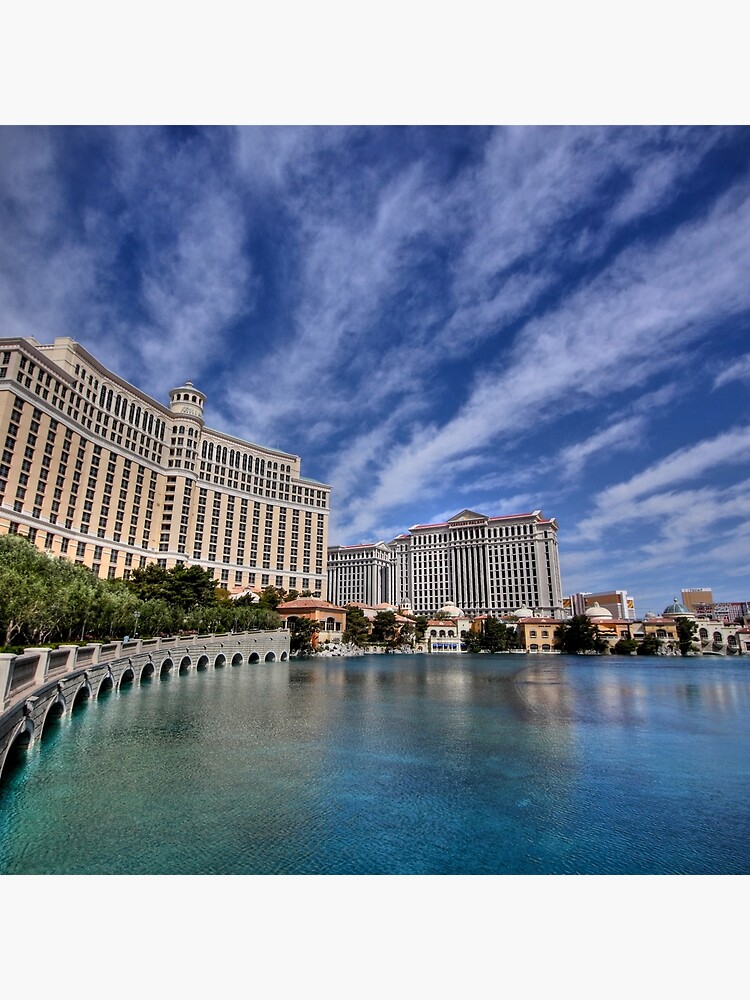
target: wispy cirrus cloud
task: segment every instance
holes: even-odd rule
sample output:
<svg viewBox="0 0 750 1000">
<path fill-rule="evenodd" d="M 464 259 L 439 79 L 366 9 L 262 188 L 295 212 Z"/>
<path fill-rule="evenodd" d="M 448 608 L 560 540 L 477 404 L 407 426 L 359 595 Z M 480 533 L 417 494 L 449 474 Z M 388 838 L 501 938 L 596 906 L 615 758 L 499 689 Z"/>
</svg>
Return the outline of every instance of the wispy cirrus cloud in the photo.
<svg viewBox="0 0 750 1000">
<path fill-rule="evenodd" d="M 56 129 L 4 130 L 0 135 L 5 165 L 0 193 L 6 238 L 0 261 L 0 296 L 7 332 L 35 336 L 45 343 L 57 336 L 71 336 L 93 346 L 104 361 L 147 390 L 163 397 L 174 377 L 197 377 L 225 347 L 227 326 L 251 306 L 256 281 L 251 262 L 244 253 L 245 227 L 236 189 L 214 173 L 211 142 L 175 154 L 169 135 L 159 130 L 99 129 L 100 182 L 88 192 L 67 191 L 62 181 L 72 153 L 61 144 Z"/>
<path fill-rule="evenodd" d="M 6 333 L 75 337 L 112 368 L 160 399 L 175 381 L 191 376 L 209 395 L 208 422 L 231 433 L 302 455 L 304 473 L 333 484 L 330 540 L 363 541 L 465 506 L 497 514 L 506 503 L 558 516 L 563 560 L 598 579 L 601 573 L 587 555 L 601 550 L 598 498 L 676 455 L 676 467 L 690 465 L 698 422 L 708 442 L 744 425 L 747 399 L 737 390 L 750 373 L 742 335 L 750 315 L 747 136 L 729 128 L 404 128 L 0 130 L 0 300 Z M 723 544 L 712 510 L 739 518 L 741 498 L 729 492 L 742 476 L 742 461 L 706 467 L 691 479 L 657 484 L 629 502 L 640 515 L 607 534 L 607 547 L 639 581 L 638 558 L 658 572 L 663 552 L 694 554 L 661 531 L 659 514 L 670 502 L 702 504 L 708 520 L 690 522 L 714 552 Z M 579 521 L 592 533 L 587 538 L 573 529 Z"/>
<path fill-rule="evenodd" d="M 713 387 L 718 388 L 736 381 L 750 383 L 750 352 L 731 363 L 714 378 Z"/>
<path fill-rule="evenodd" d="M 441 426 L 434 425 L 414 432 L 409 442 L 395 448 L 381 471 L 367 509 L 377 510 L 408 501 L 417 495 L 436 464 L 484 447 L 510 433 L 516 435 L 553 419 L 557 413 L 585 410 L 603 396 L 646 384 L 656 373 L 669 371 L 674 364 L 675 338 L 679 339 L 681 356 L 700 338 L 707 324 L 750 307 L 750 289 L 744 277 L 750 264 L 750 248 L 744 234 L 750 222 L 750 198 L 745 188 L 731 191 L 707 218 L 687 224 L 656 244 L 630 246 L 598 276 L 567 299 L 562 306 L 526 324 L 501 366 L 492 367 L 477 378 L 471 393 L 456 415 Z M 352 520 L 355 530 L 363 530 L 361 514 Z"/>
<path fill-rule="evenodd" d="M 623 482 L 608 487 L 595 498 L 593 512 L 578 523 L 578 533 L 582 538 L 593 539 L 599 538 L 613 520 L 620 524 L 664 515 L 669 504 L 672 510 L 677 509 L 675 499 L 669 495 L 670 488 L 703 476 L 708 472 L 730 465 L 736 468 L 750 463 L 750 425 L 743 425 L 674 452 Z M 705 493 L 703 497 L 693 497 L 690 505 L 698 509 L 692 516 L 707 517 L 709 493 Z M 742 487 L 736 495 L 742 498 Z M 736 494 L 730 490 L 733 499 Z"/>
</svg>

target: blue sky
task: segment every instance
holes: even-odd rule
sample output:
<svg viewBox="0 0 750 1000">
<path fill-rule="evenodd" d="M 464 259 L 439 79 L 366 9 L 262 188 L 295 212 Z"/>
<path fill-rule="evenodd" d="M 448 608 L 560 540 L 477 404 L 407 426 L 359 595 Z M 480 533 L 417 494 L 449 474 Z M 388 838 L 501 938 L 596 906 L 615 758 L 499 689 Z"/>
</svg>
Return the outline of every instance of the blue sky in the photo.
<svg viewBox="0 0 750 1000">
<path fill-rule="evenodd" d="M 330 543 L 388 539 L 412 525 L 445 518 L 466 507 L 492 515 L 541 509 L 558 520 L 564 592 L 626 587 L 642 612 L 661 609 L 684 586 L 712 586 L 717 599 L 750 599 L 750 128 L 486 128 L 482 127 L 29 128 L 0 128 L 0 295 L 3 335 L 71 336 L 136 385 L 163 401 L 171 387 L 189 378 L 208 394 L 207 423 L 239 436 L 301 455 L 304 475 L 332 484 Z"/>
</svg>

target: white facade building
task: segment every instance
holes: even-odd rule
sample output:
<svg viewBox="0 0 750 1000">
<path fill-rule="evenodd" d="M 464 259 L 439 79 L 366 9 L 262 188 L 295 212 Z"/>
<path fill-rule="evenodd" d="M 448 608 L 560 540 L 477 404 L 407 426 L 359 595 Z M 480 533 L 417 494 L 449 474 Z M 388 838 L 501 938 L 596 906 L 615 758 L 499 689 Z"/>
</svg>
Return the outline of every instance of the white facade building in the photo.
<svg viewBox="0 0 750 1000">
<path fill-rule="evenodd" d="M 497 615 L 512 614 L 520 605 L 528 605 L 541 614 L 562 616 L 562 599 L 557 541 L 557 522 L 553 519 L 545 519 L 539 510 L 527 514 L 491 517 L 465 509 L 444 523 L 416 525 L 389 543 L 355 546 L 333 546 L 328 549 L 328 578 L 329 598 L 341 605 L 362 600 L 365 592 L 371 605 L 386 601 L 398 606 L 410 604 L 415 614 L 428 614 L 453 601 L 471 615 L 483 613 Z"/>
</svg>

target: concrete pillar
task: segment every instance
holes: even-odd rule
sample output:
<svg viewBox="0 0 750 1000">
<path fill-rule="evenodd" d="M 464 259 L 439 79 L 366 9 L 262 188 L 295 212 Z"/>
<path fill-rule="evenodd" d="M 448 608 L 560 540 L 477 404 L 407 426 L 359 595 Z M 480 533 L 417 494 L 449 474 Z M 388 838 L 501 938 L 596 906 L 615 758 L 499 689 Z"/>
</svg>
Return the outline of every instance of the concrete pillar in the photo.
<svg viewBox="0 0 750 1000">
<path fill-rule="evenodd" d="M 50 649 L 46 648 L 28 648 L 24 651 L 24 655 L 35 654 L 37 658 L 37 664 L 34 679 L 34 685 L 38 686 L 43 684 L 47 677 Z"/>
<path fill-rule="evenodd" d="M 13 671 L 13 665 L 16 658 L 15 654 L 4 653 L 0 655 L 0 711 L 6 707 Z"/>
<path fill-rule="evenodd" d="M 76 668 L 78 647 L 75 645 L 58 646 L 58 651 L 65 651 L 67 654 L 65 668 L 66 673 L 72 672 Z"/>
<path fill-rule="evenodd" d="M 92 655 L 91 664 L 98 664 L 100 660 L 102 644 L 100 643 L 90 643 L 88 647 L 92 649 Z"/>
</svg>

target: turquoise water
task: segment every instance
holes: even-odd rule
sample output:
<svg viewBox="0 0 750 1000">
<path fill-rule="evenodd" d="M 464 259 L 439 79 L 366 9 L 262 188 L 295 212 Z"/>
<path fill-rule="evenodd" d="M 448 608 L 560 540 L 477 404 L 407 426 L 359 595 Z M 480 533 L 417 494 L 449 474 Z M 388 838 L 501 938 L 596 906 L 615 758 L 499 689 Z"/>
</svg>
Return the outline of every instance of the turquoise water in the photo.
<svg viewBox="0 0 750 1000">
<path fill-rule="evenodd" d="M 156 679 L 76 709 L 28 753 L 26 763 L 6 778 L 0 791 L 0 873 L 322 874 L 670 874 L 747 874 L 750 868 L 750 659 L 729 660 L 445 655 L 354 658 L 246 666 Z"/>
</svg>

